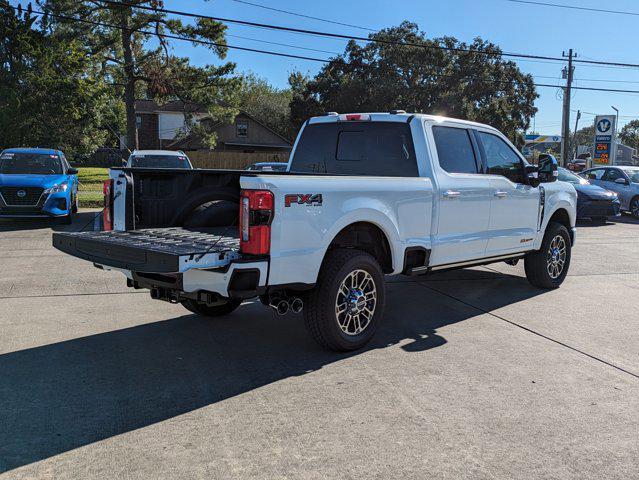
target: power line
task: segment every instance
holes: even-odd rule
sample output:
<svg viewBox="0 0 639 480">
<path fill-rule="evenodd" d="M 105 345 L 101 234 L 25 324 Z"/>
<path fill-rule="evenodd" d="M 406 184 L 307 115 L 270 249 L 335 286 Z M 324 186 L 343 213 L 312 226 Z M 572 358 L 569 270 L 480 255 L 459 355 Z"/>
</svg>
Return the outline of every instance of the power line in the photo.
<svg viewBox="0 0 639 480">
<path fill-rule="evenodd" d="M 390 40 L 378 39 L 318 31 L 314 30 L 301 29 L 241 20 L 197 14 L 190 12 L 134 4 L 122 1 L 108 0 L 98 0 L 103 3 L 140 9 L 149 11 L 201 19 L 213 20 L 225 23 L 232 23 L 276 30 L 300 33 L 318 36 L 385 44 L 426 48 L 437 49 L 462 53 L 473 53 L 491 56 L 498 56 L 516 58 L 522 58 L 565 62 L 565 58 L 506 52 L 489 52 L 481 50 L 450 47 L 446 47 L 439 45 L 426 45 L 410 42 L 403 42 Z M 625 67 L 639 68 L 639 64 L 635 64 L 619 62 L 612 62 L 592 60 L 583 60 L 575 59 L 572 61 L 584 64 L 616 66 Z"/>
<path fill-rule="evenodd" d="M 302 56 L 284 53 L 225 44 L 168 34 L 155 32 L 146 30 L 138 30 L 136 31 L 144 35 L 154 36 L 205 45 L 233 49 L 255 53 L 264 54 L 289 58 L 306 60 L 324 63 L 331 63 L 329 59 Z M 121 30 L 125 28 L 120 26 L 91 20 L 82 18 L 70 17 L 65 15 L 48 13 L 32 10 L 31 14 L 40 15 L 48 15 L 52 17 L 97 26 L 112 28 Z M 639 90 L 610 89 L 590 87 L 573 87 L 573 89 L 591 91 L 639 94 Z M 457 78 L 461 80 L 475 79 L 477 77 L 457 77 L 441 75 L 433 75 L 432 78 Z M 538 83 L 532 84 L 537 87 L 558 88 L 565 88 L 557 85 Z M 11 5 L 0 5 L 5 6 L 17 10 L 18 8 Z M 493 80 L 496 84 L 500 83 L 504 84 L 507 82 Z"/>
<path fill-rule="evenodd" d="M 243 36 L 236 35 L 232 34 L 226 34 L 227 37 L 234 38 L 242 39 L 261 43 L 274 45 L 281 46 L 303 50 L 329 54 L 334 55 L 341 55 L 341 53 L 337 52 L 319 49 L 309 48 L 311 47 L 305 47 L 283 43 L 270 41 Z"/>
<path fill-rule="evenodd" d="M 529 0 L 505 0 L 514 3 L 527 4 L 539 6 L 546 6 L 567 9 L 577 10 L 601 13 L 616 14 L 635 16 L 639 16 L 639 12 L 624 11 L 584 7 L 569 5 L 546 2 L 535 1 Z"/>
<path fill-rule="evenodd" d="M 99 0 L 100 2 L 113 5 L 130 7 L 158 13 L 162 13 L 187 17 L 191 18 L 211 20 L 226 23 L 232 23 L 236 24 L 289 32 L 300 33 L 317 36 L 384 44 L 391 45 L 396 45 L 404 47 L 408 46 L 429 49 L 434 49 L 464 53 L 473 53 L 492 56 L 549 60 L 564 62 L 564 58 L 528 54 L 524 54 L 504 52 L 490 52 L 482 50 L 447 47 L 439 45 L 427 45 L 410 42 L 404 42 L 392 40 L 378 39 L 312 30 L 295 28 L 269 24 L 197 14 L 190 12 L 169 9 L 136 4 L 112 0 Z"/>
<path fill-rule="evenodd" d="M 295 16 L 319 21 L 333 24 L 375 32 L 376 30 L 370 28 L 331 20 L 319 17 L 312 16 L 289 11 L 247 1 L 243 0 L 231 0 L 235 2 L 248 5 L 264 9 Z"/>
</svg>

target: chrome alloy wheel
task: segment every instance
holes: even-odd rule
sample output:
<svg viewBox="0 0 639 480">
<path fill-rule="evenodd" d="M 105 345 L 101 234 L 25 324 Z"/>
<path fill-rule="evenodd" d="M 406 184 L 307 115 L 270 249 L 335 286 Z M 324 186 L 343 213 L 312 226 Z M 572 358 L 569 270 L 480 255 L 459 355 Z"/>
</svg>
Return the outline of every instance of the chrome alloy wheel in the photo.
<svg viewBox="0 0 639 480">
<path fill-rule="evenodd" d="M 374 315 L 377 302 L 377 292 L 374 280 L 370 274 L 366 271 L 359 269 L 353 271 L 345 277 L 340 285 L 336 300 L 335 309 L 336 317 L 338 325 L 345 334 L 352 336 L 357 335 L 364 331 L 370 323 Z"/>
<path fill-rule="evenodd" d="M 553 238 L 550 244 L 547 256 L 547 269 L 548 273 L 553 280 L 558 278 L 563 272 L 566 260 L 566 244 L 562 235 L 558 235 Z"/>
</svg>

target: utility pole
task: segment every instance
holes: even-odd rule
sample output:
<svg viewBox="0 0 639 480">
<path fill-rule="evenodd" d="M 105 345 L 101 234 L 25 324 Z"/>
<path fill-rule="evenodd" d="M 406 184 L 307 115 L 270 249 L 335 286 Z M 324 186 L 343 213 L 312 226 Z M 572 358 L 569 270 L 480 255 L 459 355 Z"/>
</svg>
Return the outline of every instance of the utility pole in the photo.
<svg viewBox="0 0 639 480">
<path fill-rule="evenodd" d="M 567 56 L 568 60 L 568 66 L 564 70 L 564 77 L 566 80 L 566 86 L 564 90 L 564 99 L 562 121 L 562 135 L 561 154 L 562 158 L 561 162 L 563 166 L 566 166 L 570 150 L 570 113 L 571 91 L 574 71 L 573 60 L 576 56 L 571 48 Z M 565 51 L 562 56 L 566 57 Z"/>
<path fill-rule="evenodd" d="M 581 111 L 579 110 L 578 109 L 575 124 L 574 134 L 573 139 L 574 137 L 574 158 L 577 158 L 578 154 L 578 150 L 577 135 L 579 121 L 581 117 Z"/>
</svg>

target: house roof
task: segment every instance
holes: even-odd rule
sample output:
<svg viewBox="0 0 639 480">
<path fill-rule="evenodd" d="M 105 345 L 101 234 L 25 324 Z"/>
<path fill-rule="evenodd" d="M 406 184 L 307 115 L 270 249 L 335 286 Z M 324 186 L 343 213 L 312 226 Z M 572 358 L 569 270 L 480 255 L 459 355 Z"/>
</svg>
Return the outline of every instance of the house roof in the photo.
<svg viewBox="0 0 639 480">
<path fill-rule="evenodd" d="M 136 100 L 135 105 L 135 109 L 136 113 L 156 113 L 160 112 L 175 113 L 200 113 L 204 114 L 208 112 L 206 109 L 192 103 L 185 103 L 180 100 L 171 101 L 161 106 L 153 100 Z"/>
<path fill-rule="evenodd" d="M 157 104 L 154 100 L 136 100 L 135 105 L 135 109 L 136 113 L 157 113 L 161 112 L 172 113 L 198 113 L 207 114 L 207 110 L 195 104 L 186 104 L 180 100 L 175 100 L 161 106 Z M 244 115 L 281 139 L 289 148 L 293 143 L 288 139 L 281 135 L 270 127 L 243 110 L 240 110 L 240 115 Z M 193 134 L 189 134 L 184 138 L 178 140 L 170 145 L 171 148 L 175 148 L 188 149 L 188 145 L 193 144 L 195 139 Z M 219 122 L 211 126 L 215 127 L 219 125 Z"/>
</svg>

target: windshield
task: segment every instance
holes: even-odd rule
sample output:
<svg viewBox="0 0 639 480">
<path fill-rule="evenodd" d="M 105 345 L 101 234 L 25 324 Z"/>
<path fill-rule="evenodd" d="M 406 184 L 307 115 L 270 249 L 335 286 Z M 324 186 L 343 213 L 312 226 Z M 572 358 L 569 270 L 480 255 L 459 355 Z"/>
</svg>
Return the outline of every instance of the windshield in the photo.
<svg viewBox="0 0 639 480">
<path fill-rule="evenodd" d="M 564 168 L 558 168 L 558 180 L 574 184 L 581 185 L 588 185 L 589 183 L 587 180 L 574 174 L 568 170 Z"/>
<path fill-rule="evenodd" d="M 131 157 L 130 165 L 131 167 L 152 168 L 173 168 L 190 169 L 192 168 L 188 160 L 185 156 L 163 155 L 145 155 L 141 156 L 135 156 Z"/>
<path fill-rule="evenodd" d="M 37 153 L 17 152 L 5 152 L 0 157 L 0 174 L 28 174 L 51 175 L 58 175 L 63 173 L 62 163 L 58 155 Z"/>
<path fill-rule="evenodd" d="M 632 183 L 639 183 L 639 169 L 624 169 L 625 173 L 627 174 L 629 178 Z"/>
</svg>

